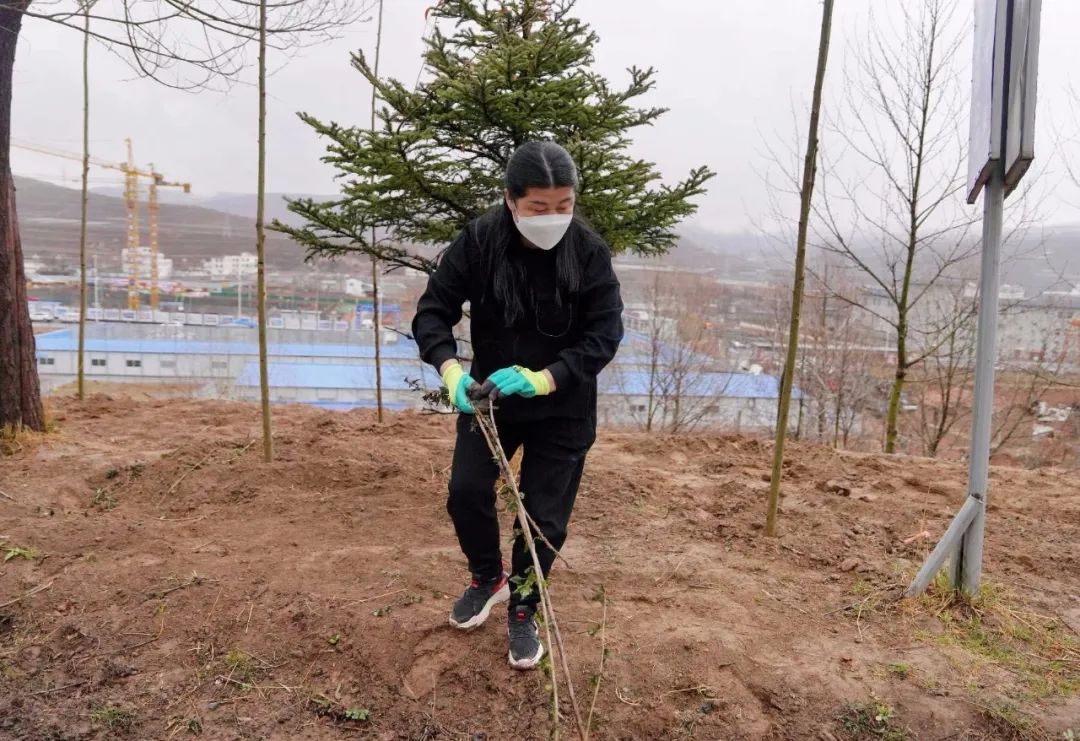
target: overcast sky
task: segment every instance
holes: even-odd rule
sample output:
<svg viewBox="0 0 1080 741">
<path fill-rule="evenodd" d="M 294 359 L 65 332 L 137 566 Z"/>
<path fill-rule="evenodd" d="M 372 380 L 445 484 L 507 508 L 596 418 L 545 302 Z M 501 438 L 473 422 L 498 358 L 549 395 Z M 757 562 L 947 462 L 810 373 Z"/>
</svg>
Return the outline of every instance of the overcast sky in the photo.
<svg viewBox="0 0 1080 741">
<path fill-rule="evenodd" d="M 769 166 L 764 153 L 766 141 L 791 140 L 796 110 L 800 135 L 812 83 L 821 7 L 817 0 L 674 0 L 664 3 L 642 0 L 580 0 L 577 13 L 600 34 L 596 67 L 613 82 L 624 82 L 628 65 L 657 67 L 658 86 L 645 102 L 672 109 L 652 127 L 635 133 L 634 154 L 656 162 L 669 182 L 682 177 L 690 167 L 706 164 L 717 172 L 696 220 L 704 227 L 726 231 L 750 230 L 767 209 L 767 193 L 760 174 Z M 228 94 L 176 92 L 134 77 L 130 70 L 102 47 L 92 48 L 92 154 L 116 162 L 124 158 L 123 138 L 133 137 L 137 161 L 153 164 L 170 179 L 190 180 L 198 193 L 255 191 L 256 92 L 252 85 L 235 86 Z M 270 80 L 268 189 L 296 193 L 333 193 L 333 172 L 318 160 L 323 150 L 318 138 L 294 114 L 301 110 L 346 124 L 365 123 L 371 90 L 349 64 L 350 50 L 374 48 L 373 22 L 346 29 L 339 40 L 306 50 L 278 70 Z M 77 152 L 81 141 L 81 39 L 78 33 L 43 21 L 26 19 L 16 60 L 13 134 L 14 138 Z M 1070 103 L 1069 89 L 1080 89 L 1080 67 L 1076 60 L 1076 35 L 1080 25 L 1080 1 L 1044 0 L 1037 157 L 1048 179 L 1061 180 L 1059 135 L 1080 136 L 1080 121 Z M 382 71 L 412 84 L 419 71 L 426 0 L 386 0 Z M 829 95 L 842 95 L 842 65 L 851 42 L 865 32 L 868 4 L 881 16 L 895 15 L 902 0 L 841 0 L 837 6 Z M 14 172 L 77 187 L 79 163 L 13 151 Z M 1049 222 L 1080 222 L 1080 192 L 1070 185 L 1056 188 L 1042 208 Z M 120 180 L 100 170 L 93 174 L 95 186 Z M 970 0 L 961 0 L 961 21 L 971 22 Z M 1063 150 L 1080 163 L 1080 145 Z"/>
</svg>

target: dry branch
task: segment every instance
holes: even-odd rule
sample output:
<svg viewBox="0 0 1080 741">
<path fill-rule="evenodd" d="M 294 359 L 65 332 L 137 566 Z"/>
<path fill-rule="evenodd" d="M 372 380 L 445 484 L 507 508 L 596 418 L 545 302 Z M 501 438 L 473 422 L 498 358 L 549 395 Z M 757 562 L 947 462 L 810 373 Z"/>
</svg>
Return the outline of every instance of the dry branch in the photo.
<svg viewBox="0 0 1080 741">
<path fill-rule="evenodd" d="M 539 560 L 529 518 L 526 512 L 523 500 L 507 456 L 500 442 L 494 416 L 494 409 L 490 407 L 485 412 L 476 413 L 476 421 L 515 499 L 518 520 L 524 540 L 530 553 L 544 617 L 544 627 L 552 653 L 557 647 L 567 685 L 567 689 L 580 737 L 585 741 L 589 737 L 578 706 L 565 650 Z M 556 676 L 557 670 L 552 659 L 551 678 L 552 682 L 554 737 L 558 737 L 558 701 Z"/>
<path fill-rule="evenodd" d="M 53 581 L 49 581 L 48 583 L 35 587 L 28 591 L 22 595 L 7 602 L 0 604 L 0 609 L 8 607 L 15 604 L 40 592 L 47 590 L 53 585 Z"/>
<path fill-rule="evenodd" d="M 604 670 L 607 651 L 606 646 L 606 629 L 607 607 L 607 599 L 606 592 L 602 591 L 603 609 L 603 613 L 599 631 L 601 644 L 601 651 L 599 665 L 595 683 L 593 696 L 586 721 L 586 733 L 591 732 L 593 715 L 598 698 L 599 692 Z"/>
<path fill-rule="evenodd" d="M 202 467 L 210 458 L 215 451 L 213 449 L 195 464 L 186 470 L 169 488 L 161 497 L 158 502 L 159 507 L 163 503 L 166 498 L 174 493 L 179 485 L 185 480 L 188 475 Z"/>
</svg>

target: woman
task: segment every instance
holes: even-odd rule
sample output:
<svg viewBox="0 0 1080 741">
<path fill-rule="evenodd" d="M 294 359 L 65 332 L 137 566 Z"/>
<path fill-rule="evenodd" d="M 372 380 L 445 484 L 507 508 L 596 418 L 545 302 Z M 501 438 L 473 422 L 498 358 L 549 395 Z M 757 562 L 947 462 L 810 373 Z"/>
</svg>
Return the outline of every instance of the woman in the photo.
<svg viewBox="0 0 1080 741">
<path fill-rule="evenodd" d="M 577 169 L 568 151 L 554 142 L 529 142 L 512 155 L 506 173 L 504 202 L 468 225 L 444 253 L 418 305 L 412 328 L 423 359 L 438 369 L 459 414 L 447 508 L 472 574 L 472 582 L 451 610 L 450 625 L 467 631 L 484 623 L 495 604 L 508 601 L 509 664 L 518 669 L 533 669 L 544 654 L 534 617 L 540 597 L 533 584 L 531 559 L 520 534 L 514 541 L 509 575 L 502 561 L 494 485 L 500 472 L 473 417 L 472 398 L 497 398 L 495 418 L 508 457 L 522 448 L 521 483 L 526 508 L 550 545 L 561 549 L 587 455 L 596 435 L 597 375 L 614 356 L 623 334 L 620 289 L 606 244 L 575 212 Z M 473 361 L 468 374 L 459 362 L 453 328 L 462 317 L 464 302 L 469 302 Z M 538 540 L 538 557 L 546 577 L 556 555 Z"/>
</svg>

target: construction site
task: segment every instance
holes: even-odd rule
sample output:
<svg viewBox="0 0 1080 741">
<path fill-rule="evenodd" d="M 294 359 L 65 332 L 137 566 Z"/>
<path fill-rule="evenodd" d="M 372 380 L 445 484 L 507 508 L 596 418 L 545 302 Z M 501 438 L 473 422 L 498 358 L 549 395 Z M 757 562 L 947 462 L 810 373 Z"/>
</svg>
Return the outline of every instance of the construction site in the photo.
<svg viewBox="0 0 1080 741">
<path fill-rule="evenodd" d="M 127 309 L 137 311 L 143 306 L 142 293 L 148 294 L 147 306 L 155 311 L 159 305 L 159 254 L 160 250 L 159 239 L 159 188 L 179 188 L 184 193 L 191 193 L 191 183 L 171 182 L 151 167 L 142 169 L 136 165 L 132 140 L 126 139 L 127 157 L 125 162 L 112 162 L 96 157 L 87 157 L 87 163 L 93 167 L 122 173 L 123 179 L 123 191 L 127 220 L 127 239 L 120 258 L 127 271 Z M 14 148 L 68 160 L 83 162 L 83 155 L 46 147 L 37 144 L 16 141 L 11 144 Z M 140 223 L 142 184 L 145 179 L 146 183 L 147 245 L 142 243 Z"/>
</svg>

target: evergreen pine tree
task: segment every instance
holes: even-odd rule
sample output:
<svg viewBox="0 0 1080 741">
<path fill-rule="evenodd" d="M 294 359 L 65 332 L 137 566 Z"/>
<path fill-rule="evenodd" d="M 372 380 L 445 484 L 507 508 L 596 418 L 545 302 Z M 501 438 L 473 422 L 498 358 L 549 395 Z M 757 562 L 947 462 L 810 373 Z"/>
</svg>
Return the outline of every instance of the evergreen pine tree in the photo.
<svg viewBox="0 0 1080 741">
<path fill-rule="evenodd" d="M 579 165 L 581 185 L 578 202 L 580 209 L 616 253 L 628 250 L 645 255 L 665 254 L 676 242 L 675 225 L 697 210 L 691 200 L 714 174 L 705 166 L 692 170 L 684 181 L 673 186 L 662 184 L 654 163 L 632 158 L 628 151 L 632 129 L 653 124 L 667 109 L 634 107 L 634 101 L 655 87 L 655 70 L 630 68 L 628 85 L 617 89 L 591 69 L 598 37 L 584 22 L 571 16 L 574 0 L 443 0 L 430 10 L 437 22 L 423 53 L 427 77 L 416 86 L 378 77 L 363 53 L 353 54 L 352 65 L 375 87 L 382 105 L 378 128 L 325 123 L 306 113 L 300 117 L 330 141 L 324 160 L 340 171 L 342 196 L 332 202 L 290 201 L 289 208 L 308 222 L 303 229 L 274 224 L 307 248 L 309 258 L 361 251 L 391 265 L 433 270 L 433 263 L 401 245 L 406 244 L 447 244 L 470 221 L 499 201 L 506 162 L 519 145 L 533 139 L 552 139 L 566 147 Z M 373 244 L 370 228 L 376 227 L 382 236 Z"/>
</svg>

